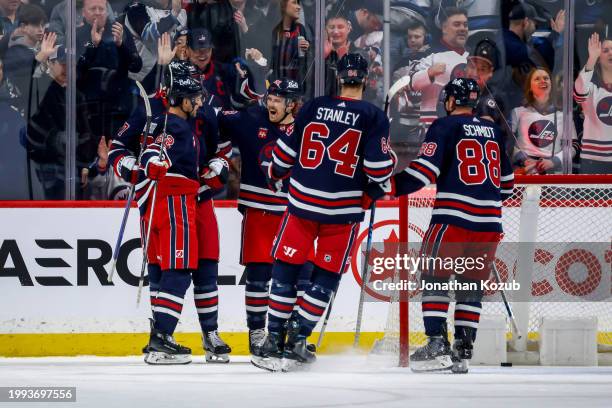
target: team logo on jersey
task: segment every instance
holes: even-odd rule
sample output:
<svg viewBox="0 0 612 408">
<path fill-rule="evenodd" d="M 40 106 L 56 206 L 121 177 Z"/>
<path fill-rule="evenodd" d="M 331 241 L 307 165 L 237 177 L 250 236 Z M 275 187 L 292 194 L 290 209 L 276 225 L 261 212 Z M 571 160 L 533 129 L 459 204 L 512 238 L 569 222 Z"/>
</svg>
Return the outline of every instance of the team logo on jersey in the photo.
<svg viewBox="0 0 612 408">
<path fill-rule="evenodd" d="M 609 126 L 612 126 L 612 96 L 601 99 L 597 105 L 596 112 L 597 116 L 601 122 Z"/>
<path fill-rule="evenodd" d="M 165 146 L 168 150 L 174 144 L 175 140 L 172 135 L 168 135 L 170 134 L 166 135 L 164 143 Z M 161 143 L 163 139 L 163 135 L 160 135 L 156 138 L 155 143 L 159 144 Z"/>
<path fill-rule="evenodd" d="M 265 139 L 267 137 L 268 133 L 268 129 L 266 128 L 259 128 L 258 133 L 258 138 L 263 139 Z"/>
<path fill-rule="evenodd" d="M 539 120 L 532 123 L 529 127 L 528 132 L 528 136 L 533 145 L 537 147 L 545 147 L 550 145 L 555 139 L 557 135 L 557 131 L 552 121 L 546 120 Z"/>
<path fill-rule="evenodd" d="M 178 258 L 183 258 L 184 256 L 184 251 L 182 250 L 176 250 L 175 253 L 175 257 Z"/>
<path fill-rule="evenodd" d="M 269 142 L 269 143 L 262 147 L 260 151 L 258 159 L 260 167 L 265 164 L 266 166 L 271 162 L 272 158 L 272 153 L 274 148 L 275 142 Z"/>
<path fill-rule="evenodd" d="M 294 256 L 297 251 L 298 250 L 287 246 L 283 246 L 283 250 L 284 254 L 285 255 L 291 258 L 292 257 Z"/>
<path fill-rule="evenodd" d="M 452 81 L 453 80 L 457 78 L 463 78 L 467 77 L 466 72 L 467 63 L 462 63 L 457 65 L 452 69 L 450 77 Z"/>
<path fill-rule="evenodd" d="M 294 123 L 292 123 L 288 125 L 282 125 L 279 127 L 280 131 L 285 133 L 289 136 L 291 136 L 293 134 L 294 128 Z"/>
</svg>

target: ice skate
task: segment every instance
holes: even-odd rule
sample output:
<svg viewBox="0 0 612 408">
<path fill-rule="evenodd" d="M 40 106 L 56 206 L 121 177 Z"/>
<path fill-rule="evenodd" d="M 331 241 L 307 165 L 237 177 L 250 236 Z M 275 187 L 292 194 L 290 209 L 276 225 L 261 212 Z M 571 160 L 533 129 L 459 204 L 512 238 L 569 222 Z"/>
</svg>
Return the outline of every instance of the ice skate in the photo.
<svg viewBox="0 0 612 408">
<path fill-rule="evenodd" d="M 469 361 L 472 357 L 473 345 L 471 341 L 464 339 L 455 339 L 452 350 L 453 354 L 452 359 L 453 363 L 452 370 L 453 373 L 462 374 L 468 373 L 469 369 Z"/>
<path fill-rule="evenodd" d="M 280 334 L 274 333 L 269 333 L 259 346 L 254 347 L 253 354 L 251 358 L 251 363 L 255 366 L 262 369 L 273 372 L 281 370 L 281 362 L 283 354 L 282 350 L 284 346 L 284 338 L 282 338 Z"/>
<path fill-rule="evenodd" d="M 286 372 L 291 371 L 303 370 L 308 368 L 308 365 L 314 363 L 316 360 L 316 356 L 309 348 L 304 337 L 299 338 L 299 322 L 296 320 L 290 320 L 288 326 L 287 334 L 288 332 L 287 341 L 283 355 L 282 370 Z"/>
<path fill-rule="evenodd" d="M 249 351 L 251 355 L 255 355 L 254 351 L 258 346 L 262 344 L 262 343 L 265 338 L 266 332 L 265 334 L 265 329 L 262 328 L 260 329 L 249 330 Z"/>
<path fill-rule="evenodd" d="M 148 346 L 148 354 L 145 355 L 144 360 L 147 364 L 156 365 L 172 365 L 187 364 L 191 362 L 191 349 L 178 344 L 171 335 L 163 333 L 155 329 L 152 329 Z"/>
<path fill-rule="evenodd" d="M 417 349 L 410 357 L 410 367 L 413 372 L 429 372 L 444 371 L 449 369 L 453 366 L 452 357 L 452 352 L 448 340 L 441 336 L 434 336 L 428 338 L 428 344 Z"/>
<path fill-rule="evenodd" d="M 203 346 L 205 353 L 205 358 L 207 363 L 229 363 L 229 353 L 231 352 L 231 348 L 220 338 L 217 329 L 216 331 L 205 332 L 203 336 Z"/>
</svg>

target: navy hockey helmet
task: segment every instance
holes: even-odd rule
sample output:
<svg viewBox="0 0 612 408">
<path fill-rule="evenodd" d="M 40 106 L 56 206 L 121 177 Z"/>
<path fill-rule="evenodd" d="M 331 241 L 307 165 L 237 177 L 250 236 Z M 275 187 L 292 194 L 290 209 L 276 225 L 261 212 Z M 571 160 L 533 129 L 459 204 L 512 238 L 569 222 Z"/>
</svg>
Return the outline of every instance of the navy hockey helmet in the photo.
<svg viewBox="0 0 612 408">
<path fill-rule="evenodd" d="M 168 89 L 167 93 L 169 102 L 171 106 L 176 106 L 181 104 L 183 98 L 192 98 L 203 95 L 202 87 L 199 81 L 188 74 L 189 75 L 172 75 L 172 76 L 168 85 Z"/>
<path fill-rule="evenodd" d="M 465 106 L 473 108 L 476 108 L 480 94 L 480 88 L 475 80 L 470 78 L 455 78 L 444 87 L 444 104 L 452 96 L 455 100 L 455 104 L 458 106 Z"/>
<path fill-rule="evenodd" d="M 362 55 L 355 53 L 347 53 L 337 63 L 337 74 L 341 84 L 351 84 L 355 85 L 364 83 L 368 73 L 368 62 Z"/>
<path fill-rule="evenodd" d="M 267 95 L 274 95 L 282 97 L 289 99 L 298 99 L 301 95 L 300 87 L 298 82 L 294 80 L 286 78 L 280 78 L 270 83 L 270 84 L 267 90 Z"/>
</svg>

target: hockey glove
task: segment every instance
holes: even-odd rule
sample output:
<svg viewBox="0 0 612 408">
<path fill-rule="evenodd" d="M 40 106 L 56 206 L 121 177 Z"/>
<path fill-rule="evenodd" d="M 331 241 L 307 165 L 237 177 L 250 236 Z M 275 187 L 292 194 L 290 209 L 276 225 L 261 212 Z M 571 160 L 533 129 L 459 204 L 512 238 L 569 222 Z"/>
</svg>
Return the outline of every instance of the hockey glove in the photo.
<svg viewBox="0 0 612 408">
<path fill-rule="evenodd" d="M 382 183 L 369 183 L 366 187 L 363 194 L 362 199 L 362 206 L 363 210 L 371 208 L 372 204 L 379 199 L 387 195 L 394 196 L 396 191 L 395 185 L 395 181 L 393 177 L 392 177 Z"/>
<path fill-rule="evenodd" d="M 200 176 L 201 181 L 206 185 L 215 190 L 220 189 L 226 184 L 229 177 L 229 165 L 226 159 L 219 157 L 215 157 L 209 161 L 208 166 L 204 168 Z"/>
<path fill-rule="evenodd" d="M 267 185 L 269 189 L 275 193 L 279 193 L 282 191 L 283 187 L 283 180 L 281 179 L 275 178 L 273 174 L 273 166 L 271 162 L 267 167 L 267 168 L 264 172 L 266 176 Z"/>
<path fill-rule="evenodd" d="M 116 168 L 118 170 L 117 175 L 123 179 L 123 180 L 132 184 L 136 184 L 138 178 L 139 168 L 134 157 L 125 157 L 120 159 Z"/>
<path fill-rule="evenodd" d="M 148 162 L 146 168 L 146 174 L 149 179 L 154 180 L 161 180 L 166 174 L 170 166 L 168 161 L 164 160 L 161 160 L 157 157 L 152 157 Z"/>
</svg>

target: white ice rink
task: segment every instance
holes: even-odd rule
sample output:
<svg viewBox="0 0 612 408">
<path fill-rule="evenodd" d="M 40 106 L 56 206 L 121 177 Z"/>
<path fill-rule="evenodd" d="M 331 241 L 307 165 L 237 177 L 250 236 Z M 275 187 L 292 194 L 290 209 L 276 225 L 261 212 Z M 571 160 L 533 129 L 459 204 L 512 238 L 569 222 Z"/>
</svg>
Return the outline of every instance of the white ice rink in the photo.
<svg viewBox="0 0 612 408">
<path fill-rule="evenodd" d="M 555 407 L 612 407 L 612 367 L 574 368 L 514 367 L 476 367 L 467 375 L 437 374 L 413 374 L 408 369 L 392 368 L 374 368 L 363 356 L 322 357 L 310 372 L 268 373 L 253 367 L 246 357 L 234 357 L 229 365 L 207 365 L 199 355 L 192 364 L 184 366 L 146 366 L 140 357 L 111 358 L 107 357 L 47 358 L 0 358 L 0 386 L 75 386 L 77 390 L 77 403 L 0 403 L 0 406 L 31 407 L 144 407 L 149 408 L 166 407 L 305 407 L 395 407 L 444 408 Z"/>
</svg>

